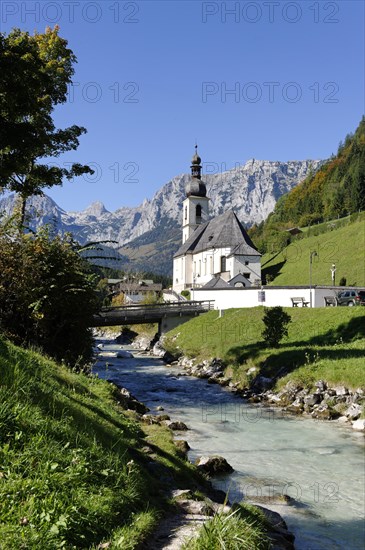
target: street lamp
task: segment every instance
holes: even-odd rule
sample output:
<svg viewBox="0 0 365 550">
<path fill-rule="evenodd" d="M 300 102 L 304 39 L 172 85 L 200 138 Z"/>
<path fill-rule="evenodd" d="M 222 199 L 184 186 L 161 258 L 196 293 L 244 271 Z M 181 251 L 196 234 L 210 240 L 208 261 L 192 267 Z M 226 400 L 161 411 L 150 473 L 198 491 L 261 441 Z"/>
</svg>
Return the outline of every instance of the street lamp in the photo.
<svg viewBox="0 0 365 550">
<path fill-rule="evenodd" d="M 311 251 L 310 254 L 309 276 L 310 294 L 310 308 L 312 308 L 312 265 L 313 257 L 318 255 L 316 251 Z"/>
<path fill-rule="evenodd" d="M 192 296 L 191 297 L 193 302 L 195 297 L 194 291 L 197 279 L 199 276 L 199 274 L 195 273 L 193 273 L 193 279 L 192 292 Z"/>
<path fill-rule="evenodd" d="M 335 279 L 336 269 L 336 265 L 334 264 L 333 263 L 331 269 L 332 283 L 334 287 L 335 285 Z"/>
</svg>

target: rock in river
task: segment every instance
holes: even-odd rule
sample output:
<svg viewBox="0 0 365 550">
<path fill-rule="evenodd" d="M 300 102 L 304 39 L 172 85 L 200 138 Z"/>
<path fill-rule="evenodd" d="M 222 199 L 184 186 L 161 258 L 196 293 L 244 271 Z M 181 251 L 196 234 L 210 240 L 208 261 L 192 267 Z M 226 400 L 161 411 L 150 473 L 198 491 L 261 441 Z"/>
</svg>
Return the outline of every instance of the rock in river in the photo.
<svg viewBox="0 0 365 550">
<path fill-rule="evenodd" d="M 226 473 L 231 473 L 233 470 L 232 466 L 228 463 L 224 457 L 218 456 L 201 456 L 196 462 L 197 467 L 204 472 L 211 476 Z"/>
</svg>

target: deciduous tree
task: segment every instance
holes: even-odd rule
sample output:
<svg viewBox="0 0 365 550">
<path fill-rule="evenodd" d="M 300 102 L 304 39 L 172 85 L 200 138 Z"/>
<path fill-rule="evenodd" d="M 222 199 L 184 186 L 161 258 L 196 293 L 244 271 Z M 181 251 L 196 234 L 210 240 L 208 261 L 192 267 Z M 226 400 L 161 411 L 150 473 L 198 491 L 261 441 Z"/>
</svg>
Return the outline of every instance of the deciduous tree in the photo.
<svg viewBox="0 0 365 550">
<path fill-rule="evenodd" d="M 23 225 L 27 198 L 33 195 L 42 194 L 43 189 L 62 184 L 64 178 L 71 179 L 76 176 L 93 172 L 88 166 L 75 163 L 69 168 L 48 165 L 46 159 L 59 157 L 62 153 L 77 149 L 80 136 L 87 131 L 84 127 L 73 125 L 64 129 L 57 129 L 53 121 L 52 114 L 57 105 L 65 103 L 67 99 L 67 87 L 71 82 L 74 71 L 75 55 L 67 46 L 67 41 L 59 36 L 59 27 L 53 29 L 47 28 L 43 34 L 36 33 L 32 35 L 16 28 L 7 35 L 0 33 L 0 186 L 18 194 L 20 198 L 20 224 Z"/>
<path fill-rule="evenodd" d="M 90 361 L 92 350 L 92 336 L 91 329 L 93 314 L 97 312 L 100 306 L 95 289 L 96 285 L 96 277 L 91 273 L 89 265 L 78 253 L 78 246 L 69 236 L 50 238 L 45 228 L 36 235 L 15 232 L 3 225 L 0 229 L 0 331 L 17 343 L 39 347 L 43 351 L 57 360 L 63 360 L 69 365 L 81 364 Z"/>
</svg>

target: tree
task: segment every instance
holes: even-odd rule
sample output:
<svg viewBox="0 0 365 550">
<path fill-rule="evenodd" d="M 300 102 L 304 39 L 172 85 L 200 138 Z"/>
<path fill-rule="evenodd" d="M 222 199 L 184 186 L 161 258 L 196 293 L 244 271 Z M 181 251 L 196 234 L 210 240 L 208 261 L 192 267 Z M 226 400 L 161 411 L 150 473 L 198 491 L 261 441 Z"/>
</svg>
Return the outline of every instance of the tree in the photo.
<svg viewBox="0 0 365 550">
<path fill-rule="evenodd" d="M 76 57 L 71 50 L 67 48 L 67 41 L 58 35 L 59 27 L 53 29 L 47 28 L 44 34 L 35 33 L 33 36 L 16 28 L 7 35 L 0 32 L 0 185 L 4 188 L 19 194 L 20 200 L 20 226 L 24 224 L 26 201 L 31 195 L 42 194 L 43 189 L 62 184 L 64 178 L 71 179 L 76 176 L 93 172 L 88 166 L 75 163 L 68 169 L 39 162 L 43 159 L 59 157 L 61 153 L 77 149 L 80 136 L 86 132 L 85 128 L 74 125 L 65 129 L 56 129 L 52 117 L 52 112 L 57 105 L 65 103 L 67 99 L 67 87 L 74 73 L 73 65 L 76 61 Z"/>
<path fill-rule="evenodd" d="M 97 298 L 96 287 L 96 276 L 91 273 L 88 264 L 80 256 L 77 250 L 77 245 L 69 236 L 50 238 L 45 228 L 36 235 L 14 232 L 5 225 L 0 230 L 0 331 L 17 344 L 35 346 L 57 360 L 63 360 L 70 365 L 86 363 L 92 358 L 92 334 L 91 330 L 93 315 L 99 310 L 100 304 Z"/>
<path fill-rule="evenodd" d="M 288 335 L 288 331 L 287 327 L 291 320 L 290 315 L 283 311 L 283 308 L 279 306 L 275 307 L 269 308 L 264 308 L 264 315 L 263 320 L 265 327 L 262 333 L 262 335 L 267 345 L 271 347 L 278 347 L 279 343 L 283 337 Z"/>
</svg>

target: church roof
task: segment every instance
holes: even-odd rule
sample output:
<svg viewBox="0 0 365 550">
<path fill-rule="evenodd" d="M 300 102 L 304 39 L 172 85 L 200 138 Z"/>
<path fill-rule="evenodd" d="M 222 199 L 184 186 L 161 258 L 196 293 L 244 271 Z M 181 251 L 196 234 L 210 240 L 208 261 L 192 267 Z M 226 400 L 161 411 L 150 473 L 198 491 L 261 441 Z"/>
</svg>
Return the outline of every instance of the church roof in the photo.
<svg viewBox="0 0 365 550">
<path fill-rule="evenodd" d="M 261 256 L 237 217 L 233 210 L 229 210 L 224 213 L 203 224 L 198 226 L 183 245 L 179 248 L 173 257 L 178 257 L 187 254 L 193 254 L 214 248 L 231 248 L 233 254 L 250 255 Z"/>
<path fill-rule="evenodd" d="M 205 284 L 202 288 L 206 289 L 213 288 L 229 288 L 230 286 L 229 284 L 220 277 L 218 276 L 214 276 L 209 282 Z"/>
</svg>

